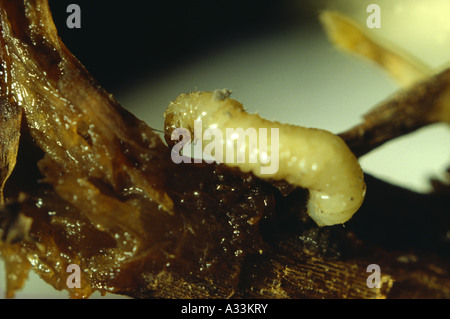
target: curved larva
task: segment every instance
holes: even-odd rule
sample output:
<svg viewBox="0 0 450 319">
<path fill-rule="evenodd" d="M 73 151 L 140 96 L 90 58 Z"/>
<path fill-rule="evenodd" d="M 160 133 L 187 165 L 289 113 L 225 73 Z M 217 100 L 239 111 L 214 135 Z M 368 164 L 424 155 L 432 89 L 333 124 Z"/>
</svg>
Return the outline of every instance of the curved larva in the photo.
<svg viewBox="0 0 450 319">
<path fill-rule="evenodd" d="M 218 91 L 214 92 L 196 92 L 180 95 L 175 101 L 171 102 L 165 113 L 165 130 L 169 135 L 175 128 L 186 128 L 192 133 L 194 129 L 194 120 L 202 120 L 202 131 L 215 126 L 225 132 L 226 128 L 241 128 L 245 130 L 249 128 L 267 128 L 268 133 L 273 128 L 278 128 L 279 136 L 278 146 L 279 164 L 278 170 L 271 174 L 263 174 L 261 169 L 264 165 L 260 162 L 252 163 L 248 161 L 241 163 L 230 162 L 224 164 L 237 167 L 244 172 L 250 172 L 263 179 L 284 180 L 294 185 L 309 189 L 310 194 L 307 206 L 308 214 L 320 226 L 331 225 L 343 223 L 350 219 L 362 204 L 365 194 L 365 186 L 363 174 L 357 159 L 342 139 L 328 131 L 285 124 L 266 120 L 255 114 L 250 114 L 245 111 L 241 103 L 228 97 L 229 91 Z M 267 133 L 267 139 L 266 150 L 272 150 L 273 143 L 271 134 Z M 233 142 L 235 155 L 243 151 L 248 153 L 248 147 L 244 150 L 239 150 Z M 222 145 L 227 145 L 226 135 L 223 134 Z M 268 156 L 276 155 L 269 152 Z"/>
</svg>

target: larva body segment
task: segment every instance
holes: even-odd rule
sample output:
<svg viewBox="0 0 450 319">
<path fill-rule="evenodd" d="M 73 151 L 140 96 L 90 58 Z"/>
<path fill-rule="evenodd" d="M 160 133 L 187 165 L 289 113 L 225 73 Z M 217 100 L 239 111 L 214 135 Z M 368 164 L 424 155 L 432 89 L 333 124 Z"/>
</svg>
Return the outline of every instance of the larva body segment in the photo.
<svg viewBox="0 0 450 319">
<path fill-rule="evenodd" d="M 262 118 L 256 114 L 250 114 L 245 111 L 241 103 L 228 97 L 230 92 L 224 91 L 214 92 L 195 92 L 181 95 L 173 102 L 169 106 L 165 113 L 165 128 L 166 134 L 170 134 L 177 128 L 184 128 L 192 132 L 195 140 L 203 137 L 195 135 L 195 121 L 201 120 L 202 131 L 212 128 L 217 128 L 225 132 L 227 128 L 243 128 L 239 131 L 235 130 L 232 139 L 224 133 L 220 142 L 224 153 L 231 150 L 234 154 L 234 159 L 240 156 L 247 156 L 245 162 L 241 163 L 234 161 L 225 162 L 226 165 L 237 167 L 244 172 L 250 172 L 262 179 L 284 180 L 293 185 L 309 189 L 308 214 L 320 226 L 333 225 L 343 223 L 349 220 L 362 204 L 365 194 L 365 186 L 363 174 L 357 159 L 341 138 L 327 131 L 323 130 L 273 122 Z M 250 141 L 243 147 L 238 145 L 235 141 L 246 136 L 236 136 L 236 134 L 242 134 L 249 128 L 258 132 L 262 128 L 270 132 L 278 131 L 278 136 L 267 133 L 264 141 L 259 133 L 258 139 L 259 143 L 255 150 L 249 147 Z M 273 161 L 278 160 L 277 170 L 268 173 L 263 169 L 267 166 L 267 162 L 262 163 L 261 158 L 269 158 Z M 257 153 L 261 156 L 258 161 L 250 162 L 250 153 Z M 262 141 L 266 143 L 263 149 Z M 233 147 L 227 149 L 226 145 Z"/>
</svg>

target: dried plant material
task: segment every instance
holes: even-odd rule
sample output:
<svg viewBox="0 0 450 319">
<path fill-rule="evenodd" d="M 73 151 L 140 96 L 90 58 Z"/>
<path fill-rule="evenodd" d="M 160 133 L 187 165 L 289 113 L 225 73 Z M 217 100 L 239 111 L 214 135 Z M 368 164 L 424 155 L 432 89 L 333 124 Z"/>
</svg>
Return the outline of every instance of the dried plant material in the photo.
<svg viewBox="0 0 450 319">
<path fill-rule="evenodd" d="M 412 132 L 427 125 L 441 122 L 450 124 L 450 68 L 439 74 L 401 91 L 385 101 L 366 114 L 362 123 L 340 134 L 357 156 L 361 156 L 390 140 Z"/>
<path fill-rule="evenodd" d="M 377 64 L 386 71 L 397 81 L 403 86 L 408 86 L 433 74 L 430 68 L 420 61 L 405 54 L 400 53 L 399 49 L 394 50 L 388 49 L 386 45 L 381 45 L 369 36 L 354 22 L 350 19 L 336 12 L 325 11 L 320 14 L 320 20 L 331 41 L 339 48 L 347 52 L 367 59 Z M 392 44 L 388 46 L 392 49 Z"/>
<path fill-rule="evenodd" d="M 165 114 L 166 141 L 173 145 L 173 134 L 177 129 L 184 128 L 189 131 L 194 141 L 201 141 L 208 130 L 213 130 L 215 147 L 214 159 L 218 162 L 233 167 L 237 167 L 243 172 L 251 172 L 256 176 L 263 179 L 285 181 L 294 186 L 310 190 L 307 206 L 307 211 L 311 218 L 320 226 L 328 226 L 347 222 L 360 207 L 363 201 L 366 189 L 362 170 L 356 158 L 342 139 L 328 131 L 274 122 L 262 118 L 256 114 L 248 114 L 241 103 L 222 94 L 217 98 L 218 92 L 194 92 L 189 94 L 183 94 L 170 104 Z M 201 145 L 204 149 L 208 145 L 206 141 Z M 196 125 L 200 126 L 200 132 L 197 131 Z M 246 135 L 250 141 L 246 143 Z"/>
<path fill-rule="evenodd" d="M 5 98 L 1 98 L 0 101 L 0 172 L 0 205 L 4 205 L 4 199 L 3 192 L 4 186 L 16 163 L 16 158 L 19 146 L 20 128 L 22 113 L 21 109 L 10 105 L 12 103 Z M 3 96 L 8 89 L 3 81 L 0 87 L 0 94 Z"/>
<path fill-rule="evenodd" d="M 373 149 L 394 138 L 407 134 L 427 125 L 439 122 L 450 123 L 450 70 L 445 70 L 438 74 L 432 76 L 432 71 L 420 61 L 406 54 L 400 54 L 375 41 L 366 34 L 362 30 L 356 23 L 338 13 L 325 11 L 320 15 L 320 19 L 331 41 L 337 46 L 347 52 L 367 59 L 377 64 L 388 74 L 399 82 L 405 88 L 377 106 L 364 116 L 364 122 L 341 134 L 340 135 L 347 143 L 357 156 L 361 156 Z"/>
<path fill-rule="evenodd" d="M 145 279 L 162 273 L 176 281 L 186 273 L 196 279 L 199 286 L 215 285 L 205 296 L 227 296 L 231 294 L 239 273 L 237 264 L 250 249 L 259 251 L 263 247 L 252 248 L 259 240 L 259 235 L 249 230 L 258 228 L 247 223 L 248 219 L 259 220 L 272 200 L 250 179 L 248 188 L 239 178 L 240 190 L 223 199 L 223 207 L 208 206 L 212 200 L 203 194 L 200 173 L 204 178 L 204 183 L 217 189 L 229 188 L 233 183 L 226 177 L 222 177 L 226 185 L 219 187 L 221 170 L 207 169 L 195 174 L 196 168 L 190 167 L 182 171 L 171 162 L 167 148 L 159 137 L 152 130 L 121 107 L 112 97 L 99 87 L 82 66 L 58 39 L 46 0 L 1 2 L 2 38 L 0 56 L 3 67 L 2 98 L 11 104 L 2 105 L 3 119 L 2 131 L 6 136 L 2 153 L 5 163 L 2 167 L 2 177 L 7 178 L 16 160 L 14 149 L 18 141 L 20 117 L 12 116 L 23 111 L 22 132 L 17 165 L 12 176 L 6 181 L 5 194 L 8 203 L 16 203 L 17 214 L 23 214 L 33 221 L 29 235 L 34 240 L 21 243 L 21 248 L 5 254 L 7 264 L 15 260 L 27 260 L 43 278 L 58 289 L 66 289 L 66 269 L 69 264 L 78 264 L 82 270 L 83 289 L 71 290 L 72 297 L 88 297 L 94 290 L 144 296 L 152 293 Z M 189 189 L 180 189 L 178 185 L 190 174 L 194 174 Z M 262 196 L 260 204 L 240 203 L 245 193 L 245 198 Z M 20 267 L 12 271 L 19 284 L 26 275 Z M 7 289 L 10 296 L 19 285 L 12 283 Z M 16 227 L 4 229 L 8 235 L 21 230 Z M 18 198 L 21 191 L 27 191 L 26 199 L 19 202 Z M 210 274 L 213 270 L 222 275 L 212 281 Z M 2 212 L 3 217 L 8 215 L 6 207 Z M 200 288 L 194 295 L 203 293 Z M 241 247 L 245 237 L 246 247 Z M 222 250 L 228 254 L 217 255 Z"/>
<path fill-rule="evenodd" d="M 272 181 L 219 164 L 193 163 L 174 164 L 171 160 L 171 151 L 152 130 L 124 109 L 102 89 L 59 40 L 46 0 L 14 0 L 0 2 L 0 59 L 3 75 L 0 79 L 0 126 L 0 179 L 6 204 L 0 207 L 0 251 L 7 270 L 7 298 L 23 286 L 31 269 L 57 290 L 67 290 L 72 298 L 87 298 L 94 292 L 121 294 L 136 298 L 324 298 L 449 298 L 448 217 L 449 198 L 439 193 L 428 196 L 413 193 L 365 176 L 369 192 L 359 211 L 345 226 L 318 227 L 305 212 L 309 191 L 282 180 Z M 381 288 L 372 289 L 367 286 L 367 265 L 378 262 L 382 269 Z M 69 265 L 79 265 L 81 288 L 71 288 L 67 284 Z M 226 93 L 215 95 L 219 99 L 227 99 Z"/>
<path fill-rule="evenodd" d="M 12 204 L 4 206 L 0 218 L 0 240 L 8 244 L 16 243 L 30 240 L 29 234 L 31 227 L 32 223 L 32 219 L 26 216 L 20 212 L 20 204 L 16 203 L 12 203 Z M 18 202 L 24 201 L 23 196 L 19 196 Z"/>
</svg>

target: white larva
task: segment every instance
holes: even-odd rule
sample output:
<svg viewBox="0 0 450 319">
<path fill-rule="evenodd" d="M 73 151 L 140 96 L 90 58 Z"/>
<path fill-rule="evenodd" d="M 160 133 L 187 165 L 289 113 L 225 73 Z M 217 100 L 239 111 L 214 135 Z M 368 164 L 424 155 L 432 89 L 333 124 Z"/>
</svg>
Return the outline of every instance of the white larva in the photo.
<svg viewBox="0 0 450 319">
<path fill-rule="evenodd" d="M 184 128 L 193 133 L 195 120 L 201 120 L 203 132 L 212 127 L 216 127 L 224 131 L 228 128 L 256 128 L 266 128 L 268 132 L 273 128 L 278 128 L 279 136 L 278 144 L 279 160 L 279 169 L 272 174 L 261 174 L 261 168 L 264 164 L 260 162 L 253 163 L 249 161 L 242 163 L 232 162 L 224 164 L 237 167 L 244 172 L 250 172 L 262 179 L 284 180 L 289 183 L 309 190 L 309 199 L 307 205 L 308 215 L 320 226 L 325 226 L 339 224 L 347 222 L 360 207 L 364 199 L 366 187 L 362 170 L 357 159 L 341 138 L 325 130 L 297 126 L 270 121 L 262 118 L 256 114 L 250 114 L 245 111 L 241 103 L 229 97 L 229 91 L 224 90 L 213 92 L 195 92 L 188 94 L 181 94 L 175 101 L 171 102 L 165 113 L 165 131 L 169 134 L 177 128 Z M 266 150 L 271 150 L 271 138 L 268 133 Z M 235 148 L 233 153 L 248 152 L 248 148 L 244 150 Z M 222 140 L 220 144 L 225 145 L 231 141 Z M 227 135 L 222 135 L 225 140 Z"/>
</svg>

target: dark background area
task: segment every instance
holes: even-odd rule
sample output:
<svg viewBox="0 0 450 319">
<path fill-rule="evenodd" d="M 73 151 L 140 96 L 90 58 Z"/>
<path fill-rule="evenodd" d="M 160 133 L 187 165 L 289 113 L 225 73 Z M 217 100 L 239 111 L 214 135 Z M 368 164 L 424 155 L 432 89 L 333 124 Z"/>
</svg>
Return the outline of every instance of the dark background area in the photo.
<svg viewBox="0 0 450 319">
<path fill-rule="evenodd" d="M 196 1 L 130 1 L 114 2 L 102 0 L 49 0 L 50 6 L 55 23 L 61 38 L 68 48 L 85 66 L 94 77 L 109 91 L 113 92 L 123 85 L 132 85 L 145 75 L 147 79 L 186 62 L 200 52 L 206 52 L 220 43 L 245 39 L 262 33 L 290 28 L 294 25 L 316 23 L 316 19 L 311 19 L 310 8 L 307 1 L 279 0 L 242 1 L 237 0 L 217 1 L 204 0 Z M 66 24 L 67 16 L 67 6 L 72 3 L 79 5 L 81 9 L 81 29 L 69 29 Z"/>
</svg>

